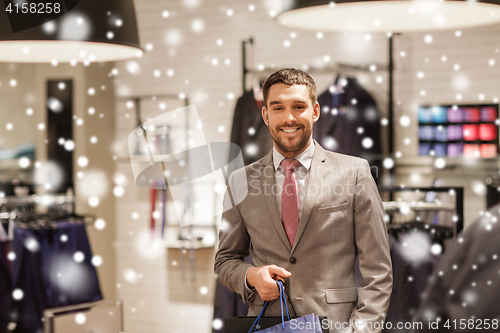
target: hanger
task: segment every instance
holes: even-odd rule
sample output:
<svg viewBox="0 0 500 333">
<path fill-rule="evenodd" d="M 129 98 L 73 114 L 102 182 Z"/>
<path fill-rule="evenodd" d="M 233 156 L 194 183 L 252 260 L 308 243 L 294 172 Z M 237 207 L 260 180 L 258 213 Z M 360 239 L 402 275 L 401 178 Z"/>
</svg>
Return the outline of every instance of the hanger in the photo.
<svg viewBox="0 0 500 333">
<path fill-rule="evenodd" d="M 262 102 L 263 101 L 262 86 L 265 80 L 255 77 L 253 81 L 252 88 L 254 96 L 254 100 Z"/>
</svg>

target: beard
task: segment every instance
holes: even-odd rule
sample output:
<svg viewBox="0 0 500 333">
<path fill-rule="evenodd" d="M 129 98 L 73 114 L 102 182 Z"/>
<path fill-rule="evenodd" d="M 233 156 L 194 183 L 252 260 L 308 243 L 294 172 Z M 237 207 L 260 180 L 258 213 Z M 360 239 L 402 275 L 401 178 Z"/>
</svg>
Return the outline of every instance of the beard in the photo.
<svg viewBox="0 0 500 333">
<path fill-rule="evenodd" d="M 270 130 L 271 137 L 275 143 L 280 149 L 281 151 L 289 153 L 298 153 L 302 151 L 308 144 L 312 133 L 312 126 L 297 125 L 292 127 L 299 127 L 298 131 L 302 131 L 300 135 L 293 137 L 288 137 L 284 135 L 280 128 L 290 128 L 286 126 L 277 126 Z"/>
</svg>

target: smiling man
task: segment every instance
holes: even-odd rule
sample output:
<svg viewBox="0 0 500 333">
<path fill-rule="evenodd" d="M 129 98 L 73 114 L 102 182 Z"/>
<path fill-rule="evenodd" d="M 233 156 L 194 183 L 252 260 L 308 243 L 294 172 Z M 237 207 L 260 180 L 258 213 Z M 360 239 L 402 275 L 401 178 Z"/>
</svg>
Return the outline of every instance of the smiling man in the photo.
<svg viewBox="0 0 500 333">
<path fill-rule="evenodd" d="M 257 316 L 265 301 L 271 301 L 265 316 L 280 316 L 279 292 L 276 283 L 277 279 L 283 280 L 298 316 L 313 314 L 329 317 L 326 323 L 332 332 L 347 331 L 380 332 L 388 308 L 392 285 L 392 272 L 387 233 L 383 219 L 383 209 L 380 197 L 366 160 L 359 158 L 326 151 L 312 138 L 313 125 L 320 118 L 320 107 L 317 102 L 315 81 L 306 73 L 297 69 L 283 69 L 269 76 L 263 85 L 264 105 L 262 115 L 273 139 L 274 147 L 266 157 L 234 173 L 245 173 L 247 184 L 235 184 L 235 179 L 242 179 L 233 175 L 229 179 L 230 190 L 249 185 L 248 196 L 230 209 L 225 210 L 214 267 L 219 281 L 237 293 L 245 301 L 249 302 L 249 315 Z M 356 257 L 360 258 L 359 265 L 363 279 L 357 284 L 354 272 Z M 234 202 L 231 191 L 227 191 L 224 202 Z M 252 264 L 246 263 L 244 259 L 251 250 Z"/>
</svg>

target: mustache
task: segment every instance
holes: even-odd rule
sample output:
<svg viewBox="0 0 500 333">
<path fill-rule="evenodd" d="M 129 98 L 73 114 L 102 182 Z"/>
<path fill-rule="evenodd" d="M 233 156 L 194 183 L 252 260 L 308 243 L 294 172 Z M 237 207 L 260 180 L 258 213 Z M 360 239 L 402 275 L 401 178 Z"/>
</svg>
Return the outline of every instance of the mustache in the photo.
<svg viewBox="0 0 500 333">
<path fill-rule="evenodd" d="M 301 125 L 297 125 L 293 126 L 277 126 L 275 127 L 279 129 L 296 128 L 302 128 L 305 126 Z"/>
</svg>

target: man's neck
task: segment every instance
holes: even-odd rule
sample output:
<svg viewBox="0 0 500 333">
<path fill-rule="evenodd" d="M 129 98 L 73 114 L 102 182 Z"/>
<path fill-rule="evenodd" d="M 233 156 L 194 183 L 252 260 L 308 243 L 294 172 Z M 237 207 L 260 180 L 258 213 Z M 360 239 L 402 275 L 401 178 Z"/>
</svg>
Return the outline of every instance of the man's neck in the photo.
<svg viewBox="0 0 500 333">
<path fill-rule="evenodd" d="M 307 143 L 306 145 L 299 150 L 294 152 L 285 152 L 280 149 L 275 143 L 273 143 L 276 150 L 286 158 L 289 159 L 289 158 L 293 158 L 297 156 L 307 149 L 311 144 L 312 142 L 312 138 L 310 138 Z"/>
</svg>

